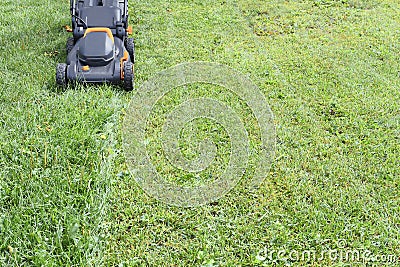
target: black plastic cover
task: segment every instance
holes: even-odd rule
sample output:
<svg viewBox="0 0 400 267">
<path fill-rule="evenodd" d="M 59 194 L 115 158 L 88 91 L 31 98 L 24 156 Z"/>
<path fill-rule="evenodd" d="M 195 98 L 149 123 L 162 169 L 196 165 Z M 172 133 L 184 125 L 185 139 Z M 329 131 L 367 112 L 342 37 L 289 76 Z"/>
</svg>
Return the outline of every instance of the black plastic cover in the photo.
<svg viewBox="0 0 400 267">
<path fill-rule="evenodd" d="M 90 66 L 104 66 L 114 58 L 115 47 L 112 39 L 108 36 L 106 32 L 92 32 L 86 35 L 88 36 L 83 37 L 79 44 L 79 48 L 78 52 L 79 58 L 82 62 Z"/>
<path fill-rule="evenodd" d="M 117 22 L 122 20 L 121 15 L 121 9 L 117 7 L 99 6 L 92 7 L 85 7 L 79 10 L 79 17 L 86 22 L 87 27 L 91 28 L 92 27 L 102 27 L 115 28 Z"/>
</svg>

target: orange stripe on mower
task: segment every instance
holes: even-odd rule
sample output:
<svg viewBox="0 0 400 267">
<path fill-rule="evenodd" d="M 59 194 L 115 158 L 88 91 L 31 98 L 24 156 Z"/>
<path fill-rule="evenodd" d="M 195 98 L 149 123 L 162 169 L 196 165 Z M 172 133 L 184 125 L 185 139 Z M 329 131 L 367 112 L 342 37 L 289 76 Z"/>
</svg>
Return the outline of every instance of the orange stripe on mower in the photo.
<svg viewBox="0 0 400 267">
<path fill-rule="evenodd" d="M 128 60 L 129 56 L 128 52 L 126 51 L 124 51 L 124 55 L 121 59 L 120 61 L 121 73 L 121 80 L 124 80 L 124 73 L 123 69 L 124 65 L 124 62 Z"/>
<path fill-rule="evenodd" d="M 88 28 L 85 32 L 84 36 L 85 38 L 87 34 L 93 32 L 103 32 L 107 33 L 107 34 L 114 44 L 114 37 L 110 29 L 108 28 L 102 28 L 98 27 L 100 28 Z"/>
</svg>

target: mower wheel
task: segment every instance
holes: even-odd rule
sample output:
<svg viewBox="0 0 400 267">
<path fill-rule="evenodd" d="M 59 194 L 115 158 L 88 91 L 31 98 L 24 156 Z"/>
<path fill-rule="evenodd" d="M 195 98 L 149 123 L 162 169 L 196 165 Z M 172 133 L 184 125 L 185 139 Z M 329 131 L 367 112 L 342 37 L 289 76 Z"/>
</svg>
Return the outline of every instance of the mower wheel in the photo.
<svg viewBox="0 0 400 267">
<path fill-rule="evenodd" d="M 132 38 L 128 38 L 126 39 L 126 43 L 125 45 L 130 57 L 132 62 L 135 63 L 135 48 L 134 39 Z"/>
<path fill-rule="evenodd" d="M 66 50 L 67 54 L 69 54 L 73 48 L 75 44 L 75 41 L 73 37 L 69 37 L 71 38 L 68 38 L 66 45 Z"/>
<path fill-rule="evenodd" d="M 125 91 L 131 91 L 133 90 L 134 82 L 134 74 L 133 63 L 131 62 L 126 62 L 124 65 L 124 78 L 123 82 Z"/>
<path fill-rule="evenodd" d="M 56 82 L 58 86 L 62 87 L 66 87 L 67 83 L 66 73 L 67 69 L 67 64 L 63 63 L 59 63 L 61 64 L 57 64 L 56 73 Z"/>
</svg>

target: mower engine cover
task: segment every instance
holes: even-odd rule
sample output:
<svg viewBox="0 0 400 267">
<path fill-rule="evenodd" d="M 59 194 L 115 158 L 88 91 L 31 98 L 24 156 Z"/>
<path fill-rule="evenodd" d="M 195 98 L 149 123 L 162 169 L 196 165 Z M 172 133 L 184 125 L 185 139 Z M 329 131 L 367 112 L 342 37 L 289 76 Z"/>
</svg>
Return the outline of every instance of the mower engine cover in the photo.
<svg viewBox="0 0 400 267">
<path fill-rule="evenodd" d="M 114 58 L 115 48 L 114 44 L 114 40 L 109 37 L 106 32 L 93 32 L 82 38 L 79 44 L 78 52 L 79 58 L 82 63 L 93 66 L 103 66 L 107 64 Z"/>
</svg>

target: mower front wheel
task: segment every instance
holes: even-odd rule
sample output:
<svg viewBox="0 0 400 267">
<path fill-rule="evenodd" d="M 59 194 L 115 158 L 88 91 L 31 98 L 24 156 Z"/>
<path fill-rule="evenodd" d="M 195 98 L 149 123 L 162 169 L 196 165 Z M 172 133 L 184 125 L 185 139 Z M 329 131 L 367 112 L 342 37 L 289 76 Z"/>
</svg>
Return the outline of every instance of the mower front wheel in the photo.
<svg viewBox="0 0 400 267">
<path fill-rule="evenodd" d="M 124 65 L 123 72 L 124 70 L 124 78 L 123 83 L 125 91 L 132 91 L 134 86 L 134 70 L 133 63 L 131 62 L 126 62 Z"/>
<path fill-rule="evenodd" d="M 56 82 L 58 86 L 62 87 L 66 87 L 67 83 L 67 79 L 66 75 L 67 69 L 67 64 L 63 63 L 59 63 L 61 64 L 57 64 L 56 73 Z"/>
</svg>

